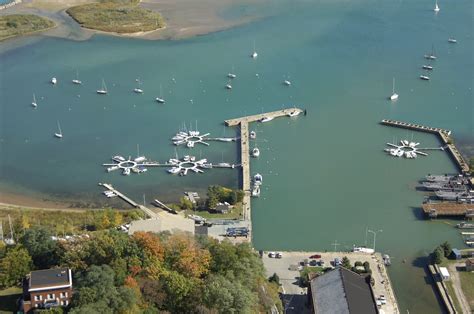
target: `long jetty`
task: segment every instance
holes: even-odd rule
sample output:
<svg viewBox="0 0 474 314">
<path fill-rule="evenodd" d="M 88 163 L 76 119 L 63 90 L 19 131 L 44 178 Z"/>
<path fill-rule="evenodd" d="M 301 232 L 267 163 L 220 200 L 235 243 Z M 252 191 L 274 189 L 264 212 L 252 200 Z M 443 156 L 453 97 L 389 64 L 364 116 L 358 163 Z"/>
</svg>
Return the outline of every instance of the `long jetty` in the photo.
<svg viewBox="0 0 474 314">
<path fill-rule="evenodd" d="M 412 123 L 408 123 L 394 120 L 387 119 L 383 119 L 380 124 L 396 127 L 418 131 L 426 132 L 438 135 L 441 141 L 445 144 L 446 148 L 457 165 L 462 173 L 468 173 L 470 170 L 469 166 L 462 156 L 459 151 L 453 143 L 450 137 L 451 131 L 446 129 L 430 127 Z"/>
<path fill-rule="evenodd" d="M 468 220 L 474 218 L 474 205 L 460 203 L 444 202 L 440 202 L 438 203 L 426 203 L 422 204 L 422 208 L 425 215 L 426 215 L 430 218 L 436 218 L 439 216 L 460 216 Z"/>
<path fill-rule="evenodd" d="M 226 120 L 225 121 L 226 126 L 240 126 L 240 130 L 241 160 L 240 164 L 242 171 L 242 185 L 241 187 L 244 192 L 243 205 L 243 214 L 244 220 L 251 221 L 251 187 L 250 164 L 249 131 L 249 124 L 260 120 L 264 118 L 275 118 L 287 116 L 291 113 L 296 112 L 300 113 L 305 112 L 301 109 L 297 108 L 288 108 L 281 110 L 259 114 Z M 251 239 L 251 223 L 249 226 L 249 239 Z"/>
<path fill-rule="evenodd" d="M 134 207 L 139 209 L 143 211 L 148 217 L 152 218 L 156 218 L 157 214 L 151 210 L 144 206 L 137 203 L 116 189 L 110 184 L 106 183 L 99 183 L 100 186 L 102 186 L 108 190 L 113 192 L 115 194 L 120 198 Z"/>
</svg>

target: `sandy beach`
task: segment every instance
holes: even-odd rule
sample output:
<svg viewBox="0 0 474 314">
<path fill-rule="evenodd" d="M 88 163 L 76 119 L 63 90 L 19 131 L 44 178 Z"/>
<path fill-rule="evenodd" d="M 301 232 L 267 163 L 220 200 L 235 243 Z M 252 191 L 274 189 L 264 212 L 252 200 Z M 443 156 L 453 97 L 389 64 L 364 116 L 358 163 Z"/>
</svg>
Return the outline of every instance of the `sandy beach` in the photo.
<svg viewBox="0 0 474 314">
<path fill-rule="evenodd" d="M 222 17 L 221 13 L 235 5 L 242 5 L 253 4 L 256 0 L 204 0 L 200 1 L 188 0 L 145 0 L 140 3 L 141 7 L 158 12 L 162 15 L 166 23 L 166 27 L 154 31 L 129 34 L 106 33 L 114 36 L 133 37 L 152 40 L 165 39 L 181 39 L 223 30 L 250 22 L 259 18 L 259 16 L 247 16 L 242 18 L 230 20 Z M 40 34 L 44 36 L 61 37 L 76 40 L 86 40 L 96 33 L 105 33 L 83 28 L 78 24 L 65 12 L 67 8 L 78 5 L 93 2 L 89 0 L 25 0 L 21 3 L 1 11 L 0 15 L 13 14 L 35 14 L 52 19 L 58 26 Z"/>
</svg>

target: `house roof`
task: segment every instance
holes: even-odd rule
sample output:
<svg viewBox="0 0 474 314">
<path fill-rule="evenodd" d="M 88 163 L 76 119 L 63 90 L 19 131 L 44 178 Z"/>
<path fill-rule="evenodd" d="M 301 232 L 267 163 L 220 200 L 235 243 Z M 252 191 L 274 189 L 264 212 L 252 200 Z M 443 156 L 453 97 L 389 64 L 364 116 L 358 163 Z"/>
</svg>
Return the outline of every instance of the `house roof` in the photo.
<svg viewBox="0 0 474 314">
<path fill-rule="evenodd" d="M 314 311 L 316 313 L 337 313 L 342 314 L 356 313 L 377 314 L 376 307 L 372 293 L 371 288 L 364 278 L 353 272 L 342 267 L 339 267 L 335 269 L 315 278 L 310 282 Z"/>
<path fill-rule="evenodd" d="M 71 271 L 67 268 L 58 268 L 56 269 L 49 269 L 34 271 L 30 272 L 29 289 L 34 289 L 52 287 L 72 285 Z"/>
</svg>

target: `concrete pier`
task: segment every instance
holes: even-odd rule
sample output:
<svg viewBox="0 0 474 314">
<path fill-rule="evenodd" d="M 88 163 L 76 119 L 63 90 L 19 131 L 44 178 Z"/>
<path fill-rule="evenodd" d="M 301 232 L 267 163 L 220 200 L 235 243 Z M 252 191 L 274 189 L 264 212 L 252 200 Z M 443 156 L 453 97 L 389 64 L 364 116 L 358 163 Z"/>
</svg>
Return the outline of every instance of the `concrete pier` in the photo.
<svg viewBox="0 0 474 314">
<path fill-rule="evenodd" d="M 99 185 L 114 193 L 120 198 L 134 207 L 139 209 L 143 211 L 148 217 L 152 218 L 156 218 L 157 214 L 151 210 L 144 206 L 137 203 L 125 195 L 114 188 L 111 184 L 103 183 L 99 183 Z"/>
<path fill-rule="evenodd" d="M 233 119 L 225 120 L 225 124 L 228 126 L 235 126 L 241 124 L 242 122 L 246 122 L 249 123 L 258 121 L 262 119 L 263 118 L 269 117 L 276 118 L 286 116 L 291 113 L 296 111 L 300 113 L 304 112 L 304 110 L 297 108 L 286 108 L 288 109 L 284 109 L 276 111 L 259 114 L 248 116 Z"/>
<path fill-rule="evenodd" d="M 446 129 L 436 128 L 415 124 L 386 119 L 381 120 L 381 124 L 391 126 L 407 129 L 418 131 L 426 132 L 438 135 L 440 139 L 446 146 L 446 148 L 457 165 L 462 173 L 469 173 L 469 166 L 453 143 L 450 137 L 451 131 Z"/>
</svg>

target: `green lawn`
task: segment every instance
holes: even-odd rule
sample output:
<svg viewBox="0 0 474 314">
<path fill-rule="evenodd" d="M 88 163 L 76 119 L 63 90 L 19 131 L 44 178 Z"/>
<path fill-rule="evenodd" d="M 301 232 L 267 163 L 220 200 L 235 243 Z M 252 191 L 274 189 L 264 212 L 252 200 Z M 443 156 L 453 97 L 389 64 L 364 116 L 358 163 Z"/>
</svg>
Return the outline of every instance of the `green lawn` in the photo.
<svg viewBox="0 0 474 314">
<path fill-rule="evenodd" d="M 54 22 L 50 20 L 36 15 L 28 14 L 15 14 L 9 15 L 0 16 L 0 41 L 11 37 L 28 34 L 36 32 L 45 30 L 51 28 L 55 26 Z"/>
<path fill-rule="evenodd" d="M 192 214 L 200 216 L 206 219 L 241 219 L 242 217 L 242 212 L 243 208 L 241 203 L 237 203 L 234 207 L 229 213 L 225 214 L 212 213 L 205 211 L 200 211 L 186 210 L 185 213 L 187 215 L 192 215 Z"/>
<path fill-rule="evenodd" d="M 76 6 L 70 8 L 66 11 L 73 19 L 84 27 L 107 32 L 126 33 L 144 32 L 158 29 L 164 27 L 164 22 L 160 14 L 152 11 L 144 9 L 138 6 L 136 1 L 106 1 L 99 3 L 93 3 Z"/>
<path fill-rule="evenodd" d="M 21 288 L 13 287 L 2 290 L 0 290 L 0 314 L 13 313 L 15 313 L 17 309 L 16 303 L 17 299 L 21 296 L 22 290 Z"/>
<path fill-rule="evenodd" d="M 444 283 L 446 287 L 450 297 L 451 297 L 454 303 L 454 306 L 456 310 L 458 313 L 462 313 L 460 304 L 456 294 L 452 285 L 452 282 L 448 281 L 444 281 Z"/>
<path fill-rule="evenodd" d="M 461 282 L 462 289 L 464 294 L 468 301 L 472 311 L 474 311 L 474 272 L 472 272 L 460 271 L 459 274 Z"/>
</svg>

